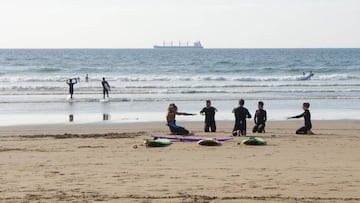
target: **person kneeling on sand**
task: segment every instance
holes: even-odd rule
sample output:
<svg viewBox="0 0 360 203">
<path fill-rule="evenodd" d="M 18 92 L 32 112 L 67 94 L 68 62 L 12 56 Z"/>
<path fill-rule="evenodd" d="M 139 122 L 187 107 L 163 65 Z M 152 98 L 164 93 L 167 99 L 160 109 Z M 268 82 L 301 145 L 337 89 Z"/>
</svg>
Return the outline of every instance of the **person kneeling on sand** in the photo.
<svg viewBox="0 0 360 203">
<path fill-rule="evenodd" d="M 265 110 L 263 109 L 264 103 L 261 101 L 259 101 L 258 104 L 258 110 L 256 110 L 254 118 L 255 125 L 252 132 L 254 133 L 256 132 L 261 133 L 265 133 L 265 123 L 267 120 L 267 114 Z"/>
<path fill-rule="evenodd" d="M 217 111 L 217 109 L 215 107 L 211 106 L 211 102 L 210 100 L 206 100 L 206 107 L 203 108 L 200 112 L 201 115 L 205 115 L 205 123 L 204 130 L 205 132 L 209 132 L 209 129 L 211 129 L 211 132 L 216 132 L 216 125 L 215 118 L 215 114 Z"/>
<path fill-rule="evenodd" d="M 251 114 L 249 113 L 248 109 L 244 107 L 245 100 L 241 99 L 239 101 L 239 106 L 231 111 L 234 113 L 235 117 L 235 123 L 234 128 L 232 133 L 234 137 L 238 135 L 241 136 L 246 136 L 246 118 L 251 118 Z"/>
<path fill-rule="evenodd" d="M 178 112 L 178 109 L 176 105 L 172 103 L 172 104 L 169 105 L 168 109 L 167 118 L 166 116 L 167 122 L 168 127 L 169 125 L 170 130 L 173 134 L 180 135 L 189 135 L 190 133 L 188 130 L 181 126 L 176 125 L 176 115 L 195 115 L 197 114 L 192 114 L 188 113 Z"/>
<path fill-rule="evenodd" d="M 290 119 L 295 118 L 299 118 L 304 117 L 305 124 L 306 125 L 300 128 L 296 131 L 296 134 L 315 134 L 311 131 L 312 127 L 311 120 L 311 115 L 309 110 L 310 104 L 311 103 L 303 103 L 303 108 L 304 112 L 301 114 L 297 116 L 289 117 L 287 118 Z"/>
</svg>

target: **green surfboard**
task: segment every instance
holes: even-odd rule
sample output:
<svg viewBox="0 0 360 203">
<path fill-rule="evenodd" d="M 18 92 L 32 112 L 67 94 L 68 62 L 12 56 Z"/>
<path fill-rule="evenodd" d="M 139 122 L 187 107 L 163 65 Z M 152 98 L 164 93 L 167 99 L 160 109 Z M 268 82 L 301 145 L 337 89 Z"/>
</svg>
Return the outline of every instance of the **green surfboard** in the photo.
<svg viewBox="0 0 360 203">
<path fill-rule="evenodd" d="M 261 138 L 252 136 L 252 137 L 249 138 L 242 141 L 243 144 L 248 145 L 265 145 L 267 144 L 265 140 Z"/>
<path fill-rule="evenodd" d="M 157 138 L 159 139 L 149 140 L 145 140 L 145 142 L 144 142 L 147 147 L 163 147 L 168 146 L 172 144 L 171 140 L 163 138 Z"/>
<path fill-rule="evenodd" d="M 205 139 L 201 140 L 197 142 L 199 145 L 206 146 L 221 146 L 221 143 L 215 139 Z"/>
</svg>

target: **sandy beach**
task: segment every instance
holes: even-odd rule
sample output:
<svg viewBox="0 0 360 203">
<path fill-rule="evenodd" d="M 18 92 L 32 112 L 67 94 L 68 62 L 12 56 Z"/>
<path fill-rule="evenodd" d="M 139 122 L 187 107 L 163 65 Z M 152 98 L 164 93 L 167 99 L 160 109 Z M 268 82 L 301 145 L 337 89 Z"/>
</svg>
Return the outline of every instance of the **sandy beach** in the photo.
<svg viewBox="0 0 360 203">
<path fill-rule="evenodd" d="M 258 135 L 269 143 L 265 146 L 248 146 L 237 143 L 245 137 L 237 137 L 219 147 L 208 147 L 200 146 L 193 142 L 173 142 L 171 146 L 160 148 L 146 148 L 143 144 L 143 140 L 148 138 L 153 134 L 170 134 L 164 122 L 119 124 L 81 124 L 0 127 L 0 134 L 0 202 L 156 202 L 286 202 L 360 202 L 360 168 L 359 139 L 360 121 L 313 121 L 315 135 L 295 135 L 295 130 L 303 124 L 303 119 L 294 121 L 268 121 L 266 133 Z M 233 122 L 217 122 L 218 133 L 203 133 L 203 122 L 177 122 L 194 132 L 195 136 L 208 137 L 230 137 Z M 253 122 L 248 122 L 248 132 Z"/>
</svg>

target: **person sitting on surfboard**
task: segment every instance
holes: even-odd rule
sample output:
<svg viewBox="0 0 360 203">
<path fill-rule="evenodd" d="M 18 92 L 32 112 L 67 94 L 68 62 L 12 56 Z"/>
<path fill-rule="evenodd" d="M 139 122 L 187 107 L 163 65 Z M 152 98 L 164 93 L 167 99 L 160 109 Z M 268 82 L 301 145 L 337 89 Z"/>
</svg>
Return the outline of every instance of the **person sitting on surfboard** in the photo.
<svg viewBox="0 0 360 203">
<path fill-rule="evenodd" d="M 303 108 L 304 112 L 302 114 L 295 116 L 291 117 L 287 117 L 289 118 L 287 119 L 298 118 L 304 117 L 305 124 L 306 125 L 300 128 L 296 131 L 296 134 L 313 134 L 312 130 L 311 132 L 312 127 L 311 120 L 311 115 L 309 110 L 310 104 L 311 103 L 303 103 Z"/>
<path fill-rule="evenodd" d="M 240 99 L 239 102 L 239 107 L 235 108 L 232 112 L 234 113 L 235 117 L 235 123 L 233 131 L 233 136 L 237 136 L 237 135 L 241 136 L 246 136 L 246 118 L 251 118 L 251 114 L 249 112 L 247 108 L 243 107 L 245 102 L 243 99 Z"/>
<path fill-rule="evenodd" d="M 265 110 L 263 109 L 264 103 L 261 101 L 259 101 L 258 104 L 258 110 L 256 110 L 254 118 L 255 126 L 254 126 L 252 131 L 253 133 L 257 132 L 260 133 L 264 133 L 265 131 L 265 123 L 267 119 L 267 114 Z"/>
<path fill-rule="evenodd" d="M 209 127 L 211 130 L 211 132 L 216 132 L 215 114 L 215 113 L 217 110 L 216 108 L 211 106 L 211 102 L 210 100 L 206 100 L 206 107 L 203 108 L 200 112 L 201 115 L 204 115 L 205 113 L 205 123 L 204 130 L 205 132 L 209 132 Z"/>
<path fill-rule="evenodd" d="M 105 77 L 103 77 L 103 79 L 101 83 L 103 87 L 103 99 L 105 99 L 105 94 L 106 94 L 108 98 L 109 96 L 109 92 L 110 90 L 111 92 L 110 87 L 109 83 L 105 80 Z"/>
<path fill-rule="evenodd" d="M 75 84 L 77 84 L 77 79 L 75 78 L 71 78 L 73 79 L 69 79 L 65 82 L 69 85 L 69 90 L 70 98 L 73 99 L 74 87 Z"/>
<path fill-rule="evenodd" d="M 192 114 L 188 113 L 178 112 L 178 109 L 176 105 L 172 103 L 172 104 L 169 105 L 168 109 L 167 118 L 166 116 L 167 122 L 168 127 L 169 125 L 170 130 L 173 134 L 180 135 L 189 135 L 190 133 L 188 130 L 181 126 L 176 125 L 176 115 L 195 115 L 197 114 Z"/>
</svg>

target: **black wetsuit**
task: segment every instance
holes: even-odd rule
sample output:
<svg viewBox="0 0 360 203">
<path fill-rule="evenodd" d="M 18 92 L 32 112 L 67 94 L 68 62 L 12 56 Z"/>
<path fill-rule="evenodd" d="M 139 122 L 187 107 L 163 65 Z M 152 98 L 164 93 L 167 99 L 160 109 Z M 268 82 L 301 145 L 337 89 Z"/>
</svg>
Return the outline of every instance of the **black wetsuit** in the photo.
<svg viewBox="0 0 360 203">
<path fill-rule="evenodd" d="M 69 80 L 68 79 L 67 83 L 69 86 L 69 90 L 70 98 L 74 97 L 73 96 L 74 90 L 74 84 L 78 83 L 76 81 L 75 79 L 75 82 L 73 82 Z"/>
<path fill-rule="evenodd" d="M 109 90 L 111 90 L 107 87 L 111 87 L 110 86 L 107 81 L 104 80 L 100 83 L 102 83 L 103 89 L 103 97 L 105 100 L 105 94 L 106 94 L 108 98 L 109 96 Z"/>
<path fill-rule="evenodd" d="M 238 130 L 240 131 L 240 135 L 246 136 L 246 118 L 251 118 L 251 114 L 249 113 L 248 109 L 241 106 L 234 109 L 233 112 L 235 116 L 235 123 L 233 131 L 233 136 L 236 136 Z"/>
<path fill-rule="evenodd" d="M 209 107 L 204 107 L 200 112 L 200 114 L 205 113 L 205 123 L 204 130 L 205 132 L 209 132 L 209 127 L 211 130 L 211 132 L 216 132 L 216 128 L 215 117 L 216 108 L 215 108 L 211 106 Z"/>
<path fill-rule="evenodd" d="M 265 132 L 265 123 L 267 119 L 267 115 L 266 111 L 262 109 L 257 109 L 259 110 L 256 110 L 254 118 L 255 125 L 253 129 L 253 133 L 258 132 L 258 133 L 262 133 Z"/>
<path fill-rule="evenodd" d="M 306 125 L 300 128 L 296 131 L 296 134 L 307 134 L 310 129 L 311 131 L 312 126 L 311 121 L 311 115 L 309 110 L 305 110 L 303 113 L 297 116 L 291 117 L 292 118 L 299 118 L 304 117 L 305 124 Z"/>
</svg>

